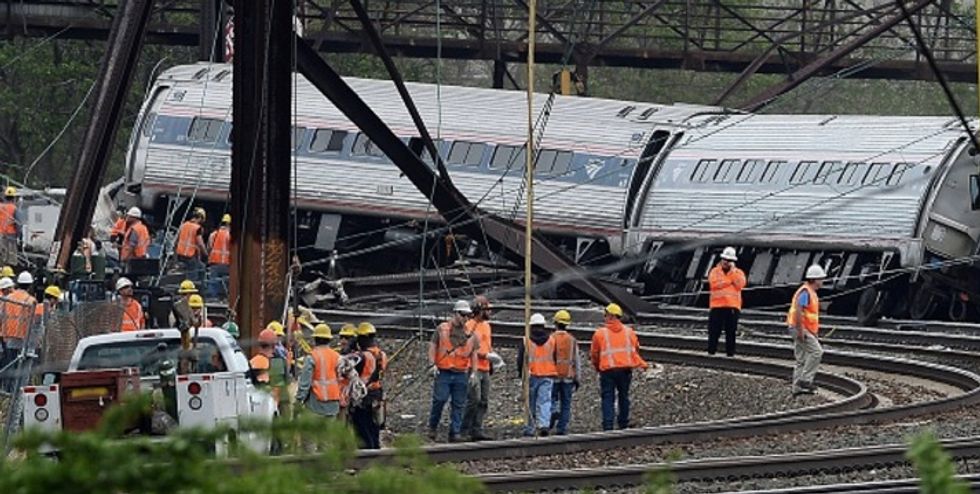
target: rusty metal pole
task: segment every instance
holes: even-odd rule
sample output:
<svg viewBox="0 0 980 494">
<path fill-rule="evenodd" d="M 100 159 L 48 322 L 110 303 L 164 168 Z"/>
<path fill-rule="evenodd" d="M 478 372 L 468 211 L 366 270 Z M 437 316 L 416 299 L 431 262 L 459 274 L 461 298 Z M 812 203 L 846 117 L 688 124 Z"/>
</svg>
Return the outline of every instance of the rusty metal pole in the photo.
<svg viewBox="0 0 980 494">
<path fill-rule="evenodd" d="M 129 0 L 122 2 L 116 15 L 108 38 L 106 52 L 96 79 L 95 98 L 91 107 L 93 111 L 85 135 L 72 180 L 68 188 L 64 204 L 61 209 L 51 252 L 54 259 L 54 267 L 66 269 L 75 244 L 84 236 L 89 228 L 102 182 L 106 172 L 125 102 L 137 64 L 152 6 L 153 0 Z"/>
<path fill-rule="evenodd" d="M 232 214 L 232 263 L 230 283 L 230 307 L 235 312 L 243 341 L 252 343 L 266 323 L 280 318 L 287 299 L 286 275 L 288 266 L 291 157 L 291 115 L 293 51 L 293 2 L 269 0 L 234 0 L 235 36 L 231 192 Z"/>
</svg>

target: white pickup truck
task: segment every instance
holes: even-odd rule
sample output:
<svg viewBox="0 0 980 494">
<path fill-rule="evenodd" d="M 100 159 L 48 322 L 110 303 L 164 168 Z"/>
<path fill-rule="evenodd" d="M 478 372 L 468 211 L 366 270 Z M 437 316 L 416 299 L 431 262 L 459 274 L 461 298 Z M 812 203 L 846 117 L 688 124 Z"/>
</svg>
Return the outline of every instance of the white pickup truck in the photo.
<svg viewBox="0 0 980 494">
<path fill-rule="evenodd" d="M 165 360 L 178 363 L 182 336 L 176 328 L 105 334 L 85 338 L 79 341 L 66 372 L 62 373 L 58 384 L 23 387 L 23 427 L 51 430 L 83 430 L 94 425 L 105 407 L 127 391 L 147 391 L 159 385 L 160 364 Z M 176 420 L 179 428 L 211 428 L 222 424 L 236 431 L 241 420 L 271 421 L 278 410 L 270 394 L 255 387 L 250 378 L 248 361 L 235 339 L 224 330 L 212 328 L 200 328 L 196 336 L 195 353 L 198 357 L 192 373 L 176 375 Z M 269 452 L 269 440 L 248 433 L 239 439 L 252 450 Z"/>
</svg>

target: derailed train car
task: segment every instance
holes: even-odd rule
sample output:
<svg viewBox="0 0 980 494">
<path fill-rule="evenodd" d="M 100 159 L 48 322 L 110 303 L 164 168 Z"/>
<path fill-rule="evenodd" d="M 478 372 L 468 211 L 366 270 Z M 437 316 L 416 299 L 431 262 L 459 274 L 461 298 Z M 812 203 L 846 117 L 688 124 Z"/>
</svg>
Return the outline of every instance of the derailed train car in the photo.
<svg viewBox="0 0 980 494">
<path fill-rule="evenodd" d="M 832 311 L 857 313 L 867 322 L 882 315 L 922 317 L 942 313 L 956 319 L 972 317 L 980 292 L 971 264 L 980 234 L 980 215 L 970 210 L 967 181 L 976 164 L 968 149 L 966 136 L 951 118 L 918 117 L 750 115 L 713 107 L 666 105 L 559 96 L 543 120 L 536 176 L 536 227 L 582 264 L 602 267 L 643 286 L 646 295 L 671 295 L 674 302 L 696 303 L 707 273 L 723 245 L 735 245 L 754 289 L 746 294 L 751 305 L 777 304 L 809 263 L 822 263 L 831 275 Z M 441 221 L 422 195 L 377 148 L 302 77 L 298 77 L 294 123 L 297 221 L 306 253 L 337 250 L 347 264 L 377 265 L 375 256 L 355 254 L 387 245 L 386 268 L 418 266 L 420 233 L 427 217 L 437 227 Z M 218 213 L 226 209 L 230 176 L 231 66 L 199 64 L 172 68 L 159 76 L 136 123 L 129 150 L 124 203 L 141 205 L 154 227 L 172 227 L 192 201 Z M 516 91 L 410 84 L 409 88 L 459 189 L 483 210 L 517 220 L 523 219 L 525 96 Z M 350 78 L 348 82 L 412 149 L 422 152 L 416 130 L 390 82 Z M 470 255 L 490 255 L 477 239 L 470 239 Z M 536 114 L 541 114 L 546 98 L 540 97 Z"/>
</svg>

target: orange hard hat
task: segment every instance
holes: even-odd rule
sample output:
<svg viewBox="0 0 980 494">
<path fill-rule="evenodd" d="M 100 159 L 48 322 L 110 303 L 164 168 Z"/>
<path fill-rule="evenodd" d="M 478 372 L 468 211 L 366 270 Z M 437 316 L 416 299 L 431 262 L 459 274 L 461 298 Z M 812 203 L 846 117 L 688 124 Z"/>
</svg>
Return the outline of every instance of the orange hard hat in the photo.
<svg viewBox="0 0 980 494">
<path fill-rule="evenodd" d="M 259 333 L 258 340 L 259 343 L 274 344 L 278 343 L 278 338 L 276 334 L 270 329 L 264 329 Z"/>
</svg>

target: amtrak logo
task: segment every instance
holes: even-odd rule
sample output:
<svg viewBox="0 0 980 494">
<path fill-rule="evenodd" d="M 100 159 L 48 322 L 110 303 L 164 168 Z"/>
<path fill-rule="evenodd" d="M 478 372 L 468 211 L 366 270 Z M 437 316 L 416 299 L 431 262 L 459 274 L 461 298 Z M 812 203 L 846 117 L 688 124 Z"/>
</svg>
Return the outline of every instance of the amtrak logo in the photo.
<svg viewBox="0 0 980 494">
<path fill-rule="evenodd" d="M 585 170 L 590 180 L 595 178 L 599 172 L 603 167 L 603 161 L 595 159 L 589 161 L 585 166 Z"/>
</svg>

